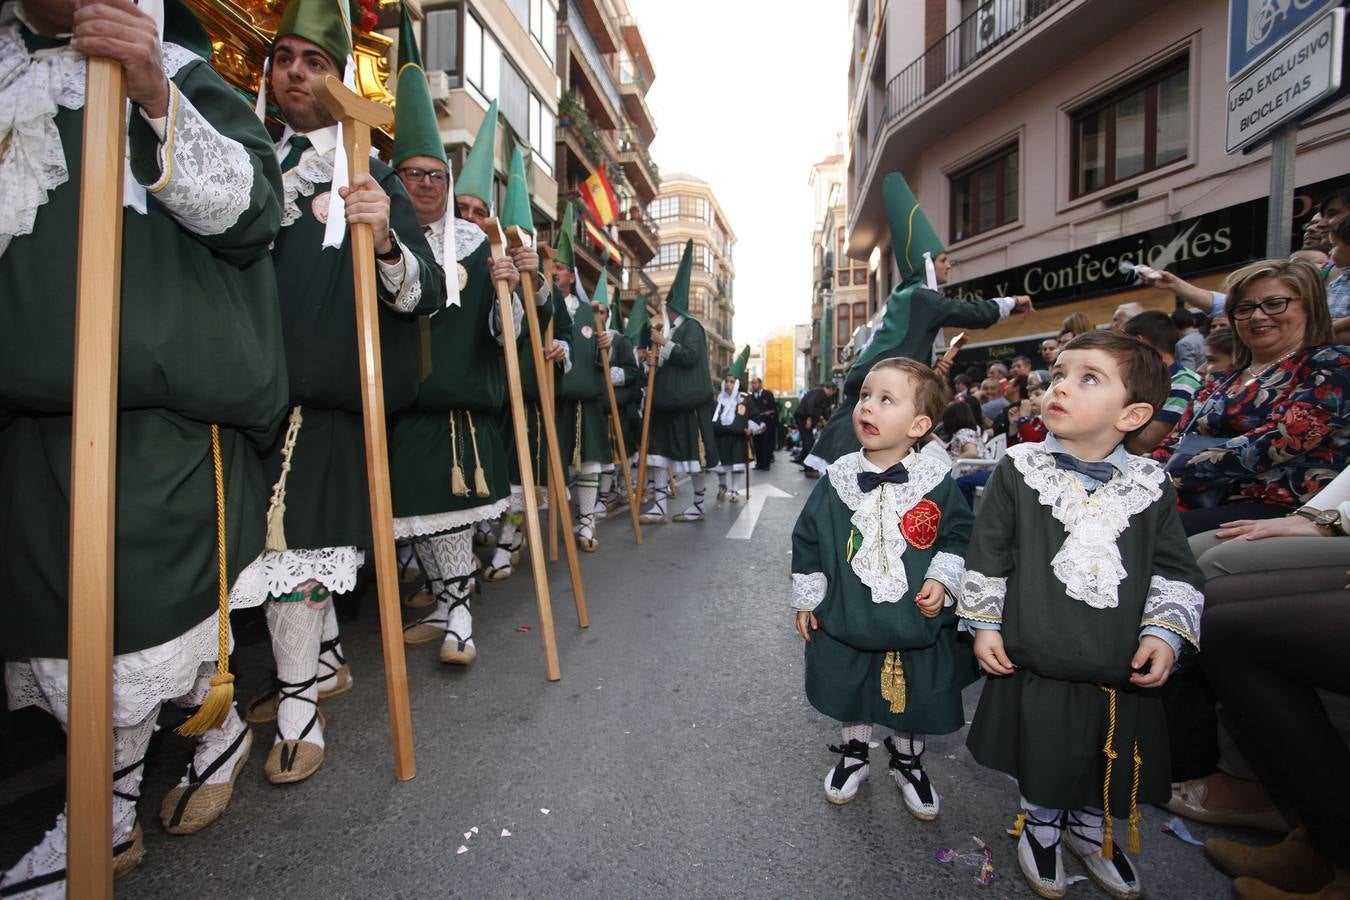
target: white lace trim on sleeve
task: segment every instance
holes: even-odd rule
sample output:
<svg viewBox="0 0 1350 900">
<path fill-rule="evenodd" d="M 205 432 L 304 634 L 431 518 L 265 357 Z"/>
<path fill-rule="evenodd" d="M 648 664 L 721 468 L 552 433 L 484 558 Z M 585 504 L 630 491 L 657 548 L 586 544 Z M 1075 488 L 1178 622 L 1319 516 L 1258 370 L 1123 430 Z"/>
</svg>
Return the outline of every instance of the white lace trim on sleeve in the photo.
<svg viewBox="0 0 1350 900">
<path fill-rule="evenodd" d="M 1169 579 L 1154 574 L 1150 580 L 1141 627 L 1153 626 L 1165 629 L 1181 637 L 1198 650 L 1200 643 L 1200 626 L 1204 603 L 1203 593 L 1188 583 Z"/>
<path fill-rule="evenodd" d="M 414 311 L 421 302 L 422 292 L 420 265 L 417 259 L 405 244 L 400 242 L 402 269 L 402 281 L 397 293 L 389 304 L 393 308 L 406 313 Z M 381 267 L 381 278 L 385 277 L 385 271 Z"/>
<path fill-rule="evenodd" d="M 927 571 L 925 578 L 939 581 L 945 586 L 948 600 L 959 602 L 963 591 L 965 571 L 964 559 L 958 555 L 943 551 L 939 551 L 935 555 Z"/>
<path fill-rule="evenodd" d="M 256 175 L 247 151 L 240 143 L 222 135 L 195 108 L 171 80 L 166 135 L 159 148 L 160 179 L 145 186 L 185 229 L 199 235 L 219 235 L 232 227 L 249 206 Z"/>
<path fill-rule="evenodd" d="M 962 587 L 962 594 L 956 610 L 957 617 L 983 622 L 1001 623 L 1004 602 L 1007 590 L 1007 577 L 991 577 L 973 570 L 966 570 Z"/>
<path fill-rule="evenodd" d="M 824 599 L 827 588 L 827 576 L 823 573 L 792 573 L 793 590 L 792 605 L 794 609 L 803 610 L 814 610 Z"/>
</svg>

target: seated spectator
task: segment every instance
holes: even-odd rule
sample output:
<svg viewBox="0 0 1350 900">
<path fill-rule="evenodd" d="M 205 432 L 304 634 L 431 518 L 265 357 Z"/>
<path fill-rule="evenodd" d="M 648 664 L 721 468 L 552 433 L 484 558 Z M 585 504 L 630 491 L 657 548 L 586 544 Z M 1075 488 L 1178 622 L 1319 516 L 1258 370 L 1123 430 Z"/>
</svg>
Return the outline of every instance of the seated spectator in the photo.
<svg viewBox="0 0 1350 900">
<path fill-rule="evenodd" d="M 981 404 L 981 411 L 983 418 L 991 422 L 997 419 L 1008 406 L 1008 402 L 1003 396 L 1003 391 L 998 380 L 992 376 L 982 381 L 980 386 Z"/>
<path fill-rule="evenodd" d="M 1200 385 L 1201 379 L 1197 372 L 1183 365 L 1174 357 L 1173 350 L 1178 344 L 1178 332 L 1170 316 L 1158 310 L 1149 310 L 1139 314 L 1125 323 L 1124 332 L 1137 338 L 1157 350 L 1168 368 L 1171 379 L 1171 386 L 1167 400 L 1147 426 L 1127 441 L 1127 448 L 1131 453 L 1148 454 L 1176 427 Z"/>
<path fill-rule="evenodd" d="M 1307 262 L 1324 272 L 1331 264 L 1328 251 L 1320 249 L 1303 248 L 1290 254 L 1289 259 Z"/>
<path fill-rule="evenodd" d="M 1010 421 L 1013 413 L 1027 398 L 1028 392 L 1028 377 L 1024 375 L 1017 375 L 1010 378 L 1004 389 L 1003 395 L 1006 405 L 997 417 L 992 421 L 992 429 L 995 434 L 1010 434 Z M 1014 443 L 1010 435 L 1009 444 Z"/>
<path fill-rule="evenodd" d="M 1119 332 L 1123 332 L 1124 327 L 1127 322 L 1134 317 L 1143 312 L 1143 308 L 1138 302 L 1128 302 L 1117 307 L 1114 313 L 1110 326 L 1111 330 Z"/>
<path fill-rule="evenodd" d="M 1346 213 L 1333 220 L 1328 227 L 1330 246 L 1331 276 L 1327 285 L 1328 303 L 1333 323 L 1333 330 L 1339 343 L 1350 340 L 1350 213 Z"/>
<path fill-rule="evenodd" d="M 1044 440 L 1049 431 L 1041 418 L 1041 403 L 1049 384 L 1049 379 L 1033 381 L 1028 380 L 1028 398 L 1009 410 L 1008 446 L 1020 443 L 1038 443 Z"/>
<path fill-rule="evenodd" d="M 1033 370 L 1033 364 L 1031 359 L 1026 356 L 1017 356 L 1012 359 L 1009 371 L 1012 376 L 1023 375 L 1029 375 Z"/>
<path fill-rule="evenodd" d="M 1229 327 L 1212 330 L 1205 340 L 1205 362 L 1200 372 L 1207 380 L 1227 375 L 1233 370 L 1234 344 L 1233 332 Z"/>
<path fill-rule="evenodd" d="M 1197 328 L 1196 315 L 1183 307 L 1175 310 L 1171 315 L 1171 321 L 1176 328 L 1179 336 L 1173 351 L 1176 361 L 1186 368 L 1198 372 L 1205 363 L 1204 337 Z"/>
<path fill-rule="evenodd" d="M 983 459 L 987 457 L 984 439 L 978 427 L 970 406 L 963 401 L 957 400 L 948 404 L 944 410 L 942 421 L 942 432 L 949 436 L 947 443 L 947 451 L 953 462 L 963 459 Z"/>
<path fill-rule="evenodd" d="M 1350 640 L 1345 571 L 1350 564 L 1350 472 L 1343 471 L 1294 516 L 1261 521 L 1239 520 L 1191 540 L 1206 578 L 1202 663 L 1236 743 L 1230 760 L 1251 768 L 1239 778 L 1224 773 L 1178 785 L 1169 808 L 1199 820 L 1218 824 L 1263 825 L 1279 806 L 1292 814 L 1299 824 L 1279 845 L 1257 848 L 1219 838 L 1206 842 L 1207 855 L 1222 870 L 1235 878 L 1234 891 L 1239 897 L 1350 897 L 1350 748 L 1329 719 L 1317 690 L 1350 695 L 1350 668 L 1344 664 L 1345 647 Z M 1178 799 L 1191 805 L 1176 810 Z"/>
<path fill-rule="evenodd" d="M 953 380 L 954 390 L 954 397 L 961 398 L 965 396 L 970 391 L 973 381 L 971 377 L 964 372 L 955 376 Z"/>
<path fill-rule="evenodd" d="M 1042 340 L 1040 347 L 1040 353 L 1043 363 L 1047 370 L 1053 366 L 1055 358 L 1058 354 L 1059 342 L 1057 337 L 1049 337 Z"/>
<path fill-rule="evenodd" d="M 1230 275 L 1227 285 L 1234 326 L 1234 373 L 1204 387 L 1195 397 L 1181 423 L 1153 455 L 1166 462 L 1183 508 L 1181 518 L 1189 535 L 1211 530 L 1227 520 L 1271 518 L 1286 514 L 1326 485 L 1350 457 L 1350 347 L 1334 345 L 1322 278 L 1309 264 L 1276 259 L 1251 264 Z"/>
<path fill-rule="evenodd" d="M 1094 327 L 1085 313 L 1080 311 L 1067 316 L 1063 321 L 1061 327 L 1061 337 L 1059 342 L 1060 346 L 1077 335 L 1093 331 Z M 1066 339 L 1065 334 L 1071 335 Z"/>
<path fill-rule="evenodd" d="M 1005 388 L 1010 375 L 1009 368 L 1005 363 L 999 362 L 993 362 L 988 365 L 987 377 L 998 381 L 1000 393 Z"/>
</svg>

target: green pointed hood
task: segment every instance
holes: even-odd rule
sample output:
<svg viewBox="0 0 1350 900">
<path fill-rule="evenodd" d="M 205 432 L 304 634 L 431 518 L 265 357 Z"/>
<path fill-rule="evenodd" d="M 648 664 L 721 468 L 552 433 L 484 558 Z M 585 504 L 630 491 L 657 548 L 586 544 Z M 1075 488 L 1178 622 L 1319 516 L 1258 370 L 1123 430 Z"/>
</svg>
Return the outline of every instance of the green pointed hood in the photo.
<svg viewBox="0 0 1350 900">
<path fill-rule="evenodd" d="M 595 288 L 590 297 L 590 302 L 593 304 L 598 303 L 609 307 L 610 303 L 608 293 L 607 272 L 602 269 Z"/>
<path fill-rule="evenodd" d="M 929 253 L 934 259 L 946 249 L 927 219 L 915 196 L 902 175 L 898 172 L 887 174 L 883 181 L 883 202 L 890 226 L 894 258 L 899 269 L 901 284 L 925 282 L 924 252 Z"/>
<path fill-rule="evenodd" d="M 644 335 L 644 328 L 650 324 L 650 316 L 647 308 L 648 298 L 644 295 L 639 295 L 634 301 L 629 318 L 623 329 L 623 333 L 635 346 L 639 346 L 643 343 Z"/>
<path fill-rule="evenodd" d="M 424 69 L 419 47 L 416 41 L 415 27 L 406 2 L 402 2 L 401 7 L 401 17 L 399 34 L 397 68 L 401 71 L 404 66 L 412 64 Z"/>
<path fill-rule="evenodd" d="M 555 249 L 558 261 L 575 271 L 575 256 L 573 244 L 573 236 L 575 229 L 575 215 L 572 203 L 569 201 L 566 205 L 563 218 L 559 227 L 559 234 Z"/>
<path fill-rule="evenodd" d="M 344 69 L 348 58 L 352 54 L 353 44 L 348 0 L 290 0 L 284 11 L 272 43 L 286 36 L 295 36 L 314 43 L 333 58 L 340 71 Z"/>
<path fill-rule="evenodd" d="M 615 290 L 614 295 L 608 298 L 609 314 L 609 320 L 608 327 L 612 330 L 624 332 L 622 311 L 619 298 L 619 292 Z M 602 269 L 602 279 L 604 274 Z"/>
<path fill-rule="evenodd" d="M 527 233 L 533 234 L 535 229 L 532 218 L 530 196 L 523 157 L 518 146 L 512 149 L 508 180 L 503 209 L 500 218 L 502 228 L 517 226 Z"/>
<path fill-rule="evenodd" d="M 666 302 L 668 309 L 684 317 L 693 318 L 690 314 L 688 307 L 691 275 L 692 269 L 693 243 L 691 238 L 686 244 L 675 278 L 670 287 L 667 295 Z"/>
<path fill-rule="evenodd" d="M 411 157 L 423 156 L 435 158 L 449 165 L 441 139 L 438 121 L 425 73 L 420 63 L 411 24 L 411 18 L 405 5 L 403 12 L 403 24 L 400 31 L 399 57 L 400 61 L 396 89 L 395 122 L 395 134 L 392 152 L 392 164 L 396 168 Z"/>
<path fill-rule="evenodd" d="M 498 110 L 497 101 L 493 100 L 490 104 L 460 173 L 456 179 L 456 196 L 465 195 L 475 197 L 483 202 L 490 210 L 494 207 L 493 197 L 495 145 Z"/>
<path fill-rule="evenodd" d="M 737 357 L 727 373 L 728 377 L 734 378 L 739 382 L 744 383 L 749 359 L 751 352 L 750 346 L 746 345 Z"/>
</svg>

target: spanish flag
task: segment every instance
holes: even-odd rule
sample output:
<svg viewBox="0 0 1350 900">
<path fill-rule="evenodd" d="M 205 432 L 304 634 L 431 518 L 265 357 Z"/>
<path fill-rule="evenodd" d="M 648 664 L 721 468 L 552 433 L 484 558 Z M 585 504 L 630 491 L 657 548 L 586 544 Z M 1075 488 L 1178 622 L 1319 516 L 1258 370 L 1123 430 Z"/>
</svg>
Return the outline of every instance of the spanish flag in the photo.
<svg viewBox="0 0 1350 900">
<path fill-rule="evenodd" d="M 611 223 L 618 215 L 618 205 L 612 188 L 602 166 L 585 180 L 581 194 L 586 205 L 595 220 L 603 227 Z"/>
<path fill-rule="evenodd" d="M 587 219 L 584 224 L 587 235 L 596 246 L 612 261 L 617 264 L 622 264 L 622 255 L 619 249 L 600 228 L 597 227 Z"/>
</svg>

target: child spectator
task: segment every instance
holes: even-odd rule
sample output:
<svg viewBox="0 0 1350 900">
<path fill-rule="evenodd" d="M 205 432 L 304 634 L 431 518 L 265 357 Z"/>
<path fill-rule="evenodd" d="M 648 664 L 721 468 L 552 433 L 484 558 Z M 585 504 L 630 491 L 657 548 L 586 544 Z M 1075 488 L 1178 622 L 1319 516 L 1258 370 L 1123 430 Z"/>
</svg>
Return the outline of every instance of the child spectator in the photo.
<svg viewBox="0 0 1350 900">
<path fill-rule="evenodd" d="M 976 422 L 971 406 L 963 400 L 955 400 L 947 405 L 942 414 L 942 431 L 949 436 L 947 450 L 953 462 L 963 459 L 980 459 L 987 458 L 985 443 Z"/>
<path fill-rule="evenodd" d="M 1148 423 L 1167 396 L 1169 378 L 1159 355 L 1145 344 L 1119 333 L 1096 332 L 1075 338 L 1058 356 L 1043 413 L 1050 433 L 1043 443 L 1011 447 L 989 480 L 966 559 L 967 575 L 957 614 L 975 631 L 975 657 L 989 675 L 967 741 L 976 760 L 1017 779 L 1026 818 L 1018 843 L 1018 862 L 1028 883 L 1040 897 L 1061 897 L 1067 889 L 1060 842 L 1082 861 L 1090 877 L 1116 898 L 1139 897 L 1143 891 L 1134 863 L 1114 839 L 1113 814 L 1128 815 L 1130 852 L 1138 853 L 1139 803 L 1164 803 L 1170 795 L 1167 724 L 1160 694 L 1184 641 L 1198 647 L 1202 577 L 1192 557 L 1177 514 L 1175 493 L 1161 465 L 1126 453 L 1124 441 Z"/>
<path fill-rule="evenodd" d="M 1028 399 L 1019 404 L 1015 414 L 1010 417 L 1011 423 L 1009 438 L 1009 446 L 1019 443 L 1038 443 L 1044 440 L 1048 432 L 1041 415 L 1041 403 L 1048 387 L 1047 383 L 1038 381 L 1028 387 Z"/>
<path fill-rule="evenodd" d="M 1200 374 L 1208 380 L 1227 374 L 1233 370 L 1235 349 L 1233 331 L 1227 327 L 1210 331 L 1205 340 L 1206 359 L 1205 364 Z"/>
<path fill-rule="evenodd" d="M 906 357 L 878 361 L 864 380 L 851 422 L 862 449 L 834 461 L 804 506 L 793 532 L 792 573 L 796 627 L 805 642 L 806 697 L 818 711 L 842 723 L 842 743 L 829 749 L 840 756 L 823 781 L 827 801 L 837 804 L 849 803 L 869 773 L 869 743 L 874 723 L 893 729 L 896 735 L 885 739 L 890 769 L 910 813 L 920 820 L 933 820 L 940 811 L 939 797 L 921 764 L 926 735 L 953 733 L 965 724 L 960 690 L 978 676 L 968 645 L 957 633 L 954 611 L 972 517 L 953 483 L 945 460 L 913 451 L 943 410 L 944 385 L 930 369 Z"/>
<path fill-rule="evenodd" d="M 1171 381 L 1169 393 L 1163 406 L 1155 412 L 1153 421 L 1127 443 L 1131 452 L 1143 454 L 1150 453 L 1175 429 L 1191 402 L 1201 382 L 1201 376 L 1175 358 L 1173 351 L 1178 345 L 1178 331 L 1171 317 L 1159 310 L 1148 310 L 1125 322 L 1124 333 L 1138 339 L 1157 350 L 1168 370 Z"/>
</svg>

